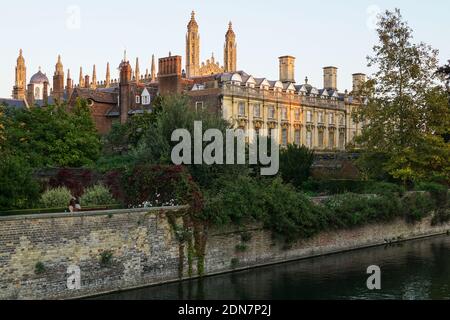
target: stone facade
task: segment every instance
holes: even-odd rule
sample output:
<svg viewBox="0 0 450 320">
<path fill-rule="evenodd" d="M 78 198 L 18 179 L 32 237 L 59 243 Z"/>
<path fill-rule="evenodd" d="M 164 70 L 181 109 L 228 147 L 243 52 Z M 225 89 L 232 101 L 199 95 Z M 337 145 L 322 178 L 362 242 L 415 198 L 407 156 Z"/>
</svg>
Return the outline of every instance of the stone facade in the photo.
<svg viewBox="0 0 450 320">
<path fill-rule="evenodd" d="M 74 85 L 68 69 L 66 89 L 62 89 L 64 82 L 64 73 L 61 58 L 58 58 L 53 84 L 53 90 L 48 99 L 33 94 L 36 90 L 41 93 L 49 88 L 48 79 L 40 71 L 32 77 L 29 92 L 28 106 L 43 105 L 66 101 L 72 106 L 76 103 L 77 98 L 89 97 L 89 103 L 95 123 L 101 134 L 109 133 L 114 122 L 124 123 L 132 116 L 152 111 L 151 102 L 156 95 L 186 94 L 191 97 L 193 109 L 203 108 L 222 115 L 225 119 L 234 123 L 235 127 L 259 134 L 270 134 L 283 146 L 291 143 L 306 146 L 312 149 L 329 151 L 342 150 L 360 134 L 363 124 L 354 123 L 352 113 L 364 103 L 358 97 L 359 88 L 366 80 L 366 75 L 359 73 L 353 75 L 353 91 L 338 91 L 338 68 L 330 66 L 323 69 L 324 82 L 322 88 L 312 86 L 307 79 L 301 84 L 295 80 L 295 57 L 286 55 L 279 58 L 279 73 L 278 81 L 254 76 L 243 71 L 237 71 L 237 48 L 236 35 L 230 22 L 225 36 L 224 55 L 224 66 L 220 66 L 213 55 L 206 62 L 200 63 L 201 53 L 199 26 L 193 11 L 187 27 L 185 65 L 184 71 L 182 56 L 170 54 L 166 57 L 160 58 L 157 73 L 154 55 L 151 62 L 151 72 L 141 73 L 138 58 L 133 69 L 125 55 L 119 66 L 120 79 L 111 79 L 110 68 L 108 63 L 105 81 L 97 81 L 96 69 L 94 64 L 92 77 L 83 75 L 83 71 L 80 67 L 79 85 Z M 17 61 L 16 84 L 18 98 L 25 76 L 25 63 L 21 52 Z"/>
<path fill-rule="evenodd" d="M 0 218 L 0 299 L 49 299 L 72 298 L 180 280 L 180 265 L 183 266 L 183 278 L 188 278 L 187 248 L 181 247 L 166 216 L 183 208 L 166 209 L 126 210 L 107 212 L 6 217 Z M 432 227 L 429 218 L 412 226 L 400 220 L 387 224 L 377 224 L 350 230 L 327 232 L 308 240 L 301 241 L 288 249 L 272 238 L 271 233 L 256 225 L 238 229 L 234 227 L 209 230 L 206 246 L 205 273 L 209 275 L 315 256 L 382 244 L 391 239 L 408 239 L 446 233 L 450 228 L 450 224 Z M 250 235 L 250 241 L 243 243 L 243 232 Z M 246 250 L 237 250 L 237 246 L 245 244 Z M 107 252 L 110 258 L 106 261 L 102 258 Z M 194 262 L 193 277 L 197 273 Z M 78 278 L 80 286 L 76 286 Z"/>
</svg>

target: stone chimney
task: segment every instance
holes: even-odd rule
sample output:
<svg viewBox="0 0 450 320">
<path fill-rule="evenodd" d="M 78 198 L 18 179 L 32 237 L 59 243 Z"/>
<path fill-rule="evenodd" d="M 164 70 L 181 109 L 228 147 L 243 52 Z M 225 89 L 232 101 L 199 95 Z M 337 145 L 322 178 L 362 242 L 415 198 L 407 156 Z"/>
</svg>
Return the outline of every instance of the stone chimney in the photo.
<svg viewBox="0 0 450 320">
<path fill-rule="evenodd" d="M 282 82 L 291 82 L 295 83 L 295 60 L 296 58 L 292 56 L 281 56 L 283 57 L 279 57 L 279 80 Z"/>
<path fill-rule="evenodd" d="M 323 68 L 324 72 L 324 89 L 331 90 L 337 90 L 337 72 L 338 68 L 331 66 L 327 67 L 325 67 Z"/>
<path fill-rule="evenodd" d="M 46 106 L 48 105 L 48 82 L 44 82 L 43 87 L 43 105 Z"/>
<path fill-rule="evenodd" d="M 367 79 L 366 74 L 360 73 L 356 73 L 352 75 L 353 81 L 353 92 L 354 94 L 359 92 L 361 88 L 361 86 L 365 83 Z"/>
<path fill-rule="evenodd" d="M 167 94 L 174 94 L 182 92 L 182 57 L 169 55 L 169 57 L 159 59 L 158 77 L 159 85 L 159 90 L 162 95 Z"/>
</svg>

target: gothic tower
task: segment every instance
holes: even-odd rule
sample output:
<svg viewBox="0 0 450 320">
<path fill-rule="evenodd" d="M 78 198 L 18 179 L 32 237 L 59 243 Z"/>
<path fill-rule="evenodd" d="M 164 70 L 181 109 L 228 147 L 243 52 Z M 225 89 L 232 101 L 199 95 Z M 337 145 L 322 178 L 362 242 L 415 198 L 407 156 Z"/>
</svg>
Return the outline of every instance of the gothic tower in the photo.
<svg viewBox="0 0 450 320">
<path fill-rule="evenodd" d="M 128 110 L 131 105 L 131 87 L 130 83 L 132 79 L 132 70 L 131 66 L 129 62 L 126 58 L 126 52 L 124 58 L 122 62 L 119 67 L 120 71 L 120 95 L 119 99 L 120 107 L 120 118 L 121 124 L 125 124 L 128 119 Z"/>
<path fill-rule="evenodd" d="M 25 60 L 23 57 L 22 53 L 22 49 L 21 48 L 19 52 L 19 56 L 17 59 L 17 63 L 15 71 L 15 85 L 13 88 L 13 93 L 12 95 L 13 99 L 25 99 L 26 97 L 26 71 Z"/>
<path fill-rule="evenodd" d="M 237 69 L 237 50 L 236 37 L 234 32 L 232 28 L 232 24 L 231 21 L 229 24 L 229 28 L 227 32 L 225 37 L 224 56 L 224 66 L 225 72 L 235 72 Z"/>
<path fill-rule="evenodd" d="M 92 82 L 90 88 L 95 90 L 97 87 L 97 78 L 96 69 L 96 65 L 94 65 L 93 68 Z"/>
<path fill-rule="evenodd" d="M 155 57 L 153 53 L 152 57 L 151 72 L 151 80 L 152 82 L 156 81 L 156 74 Z"/>
<path fill-rule="evenodd" d="M 199 71 L 200 65 L 200 43 L 199 28 L 197 23 L 195 19 L 195 12 L 192 10 L 191 19 L 187 27 L 188 31 L 186 37 L 186 73 L 188 78 L 191 77 L 197 76 Z"/>
<path fill-rule="evenodd" d="M 80 67 L 79 83 L 79 87 L 82 88 L 86 87 L 85 86 L 85 79 L 84 79 L 82 67 Z"/>
<path fill-rule="evenodd" d="M 67 100 L 69 100 L 73 92 L 73 80 L 71 78 L 70 73 L 70 69 L 68 69 L 67 74 L 67 81 L 66 88 L 67 96 Z"/>
<path fill-rule="evenodd" d="M 139 84 L 140 80 L 140 71 L 139 62 L 139 58 L 136 58 L 135 75 L 134 75 L 136 83 Z"/>
<path fill-rule="evenodd" d="M 108 61 L 107 66 L 106 75 L 105 88 L 109 88 L 110 86 L 111 80 L 110 69 L 110 65 Z"/>
<path fill-rule="evenodd" d="M 55 72 L 53 78 L 53 93 L 52 93 L 54 100 L 58 103 L 62 102 L 64 98 L 64 74 L 63 65 L 61 61 L 61 57 L 59 54 L 58 59 L 58 60 L 55 66 Z"/>
</svg>

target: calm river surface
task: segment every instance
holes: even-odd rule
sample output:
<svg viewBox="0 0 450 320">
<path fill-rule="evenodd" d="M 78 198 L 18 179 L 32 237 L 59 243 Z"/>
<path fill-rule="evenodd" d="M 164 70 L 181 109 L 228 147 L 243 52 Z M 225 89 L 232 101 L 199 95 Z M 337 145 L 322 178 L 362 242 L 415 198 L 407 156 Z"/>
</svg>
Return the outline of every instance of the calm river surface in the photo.
<svg viewBox="0 0 450 320">
<path fill-rule="evenodd" d="M 319 299 L 450 299 L 450 236 L 442 236 L 432 238 L 417 240 L 391 246 L 372 248 L 317 258 L 217 276 L 197 280 L 142 289 L 103 296 L 95 299 L 171 300 L 182 299 L 192 300 L 201 299 L 259 300 L 272 299 L 276 300 Z M 365 270 L 372 265 L 378 265 L 381 269 L 381 290 L 374 292 L 367 289 L 366 283 L 368 276 Z"/>
</svg>

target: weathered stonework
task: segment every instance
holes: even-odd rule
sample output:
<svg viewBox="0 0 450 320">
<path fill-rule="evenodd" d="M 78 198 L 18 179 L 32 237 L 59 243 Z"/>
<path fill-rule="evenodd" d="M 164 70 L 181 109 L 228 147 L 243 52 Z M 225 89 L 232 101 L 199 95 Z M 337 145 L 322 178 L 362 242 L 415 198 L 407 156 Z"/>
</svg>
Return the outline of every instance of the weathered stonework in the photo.
<svg viewBox="0 0 450 320">
<path fill-rule="evenodd" d="M 181 254 L 183 259 L 183 278 L 187 278 L 189 273 L 189 247 L 187 243 L 179 244 L 167 215 L 183 212 L 183 208 L 167 208 L 165 209 L 111 211 L 81 214 L 59 214 L 0 218 L 0 299 L 59 299 L 79 297 L 179 280 Z M 402 240 L 444 233 L 450 230 L 450 224 L 432 227 L 429 218 L 413 226 L 400 220 L 392 223 L 372 225 L 356 229 L 323 233 L 311 239 L 300 242 L 290 248 L 285 248 L 283 244 L 274 240 L 269 232 L 257 226 L 250 226 L 244 231 L 232 227 L 219 230 L 215 229 L 209 230 L 205 254 L 205 274 L 208 275 L 263 265 L 381 244 L 393 239 Z M 68 268 L 73 265 L 80 267 L 81 288 L 73 290 L 68 290 Z M 197 275 L 197 262 L 195 256 L 191 265 L 193 277 Z M 110 261 L 101 261 L 104 251 L 112 254 Z M 43 266 L 44 271 L 36 268 L 37 264 Z M 247 235 L 246 243 L 243 239 L 243 232 Z M 177 224 L 182 222 L 177 218 Z"/>
</svg>

